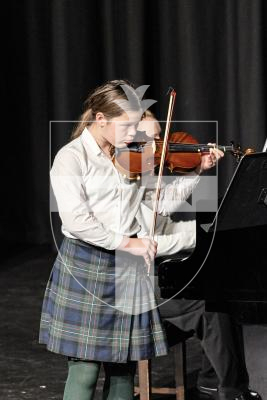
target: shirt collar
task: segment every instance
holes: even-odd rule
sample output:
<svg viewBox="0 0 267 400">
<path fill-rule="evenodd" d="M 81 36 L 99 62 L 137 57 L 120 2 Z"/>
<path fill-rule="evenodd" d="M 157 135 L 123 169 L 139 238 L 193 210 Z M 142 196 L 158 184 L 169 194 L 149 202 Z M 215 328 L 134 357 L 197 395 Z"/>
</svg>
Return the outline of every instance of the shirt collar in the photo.
<svg viewBox="0 0 267 400">
<path fill-rule="evenodd" d="M 82 133 L 81 136 L 82 141 L 86 143 L 86 144 L 90 146 L 90 150 L 92 150 L 96 155 L 100 155 L 102 152 L 101 148 L 99 147 L 91 133 L 87 128 L 85 128 Z"/>
</svg>

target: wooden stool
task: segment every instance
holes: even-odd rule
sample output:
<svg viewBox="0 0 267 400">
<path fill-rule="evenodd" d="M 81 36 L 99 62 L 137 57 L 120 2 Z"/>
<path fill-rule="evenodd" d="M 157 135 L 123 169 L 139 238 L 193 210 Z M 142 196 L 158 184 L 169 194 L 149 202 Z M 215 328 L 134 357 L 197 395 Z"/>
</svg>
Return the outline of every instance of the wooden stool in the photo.
<svg viewBox="0 0 267 400">
<path fill-rule="evenodd" d="M 151 360 L 143 360 L 138 362 L 139 386 L 135 388 L 135 396 L 139 396 L 140 400 L 151 400 L 151 393 L 164 394 L 175 394 L 177 400 L 184 400 L 185 386 L 185 381 L 186 369 L 185 365 L 186 361 L 185 342 L 185 341 L 179 343 L 174 346 L 174 360 L 175 388 L 163 387 L 153 387 L 151 381 Z"/>
</svg>

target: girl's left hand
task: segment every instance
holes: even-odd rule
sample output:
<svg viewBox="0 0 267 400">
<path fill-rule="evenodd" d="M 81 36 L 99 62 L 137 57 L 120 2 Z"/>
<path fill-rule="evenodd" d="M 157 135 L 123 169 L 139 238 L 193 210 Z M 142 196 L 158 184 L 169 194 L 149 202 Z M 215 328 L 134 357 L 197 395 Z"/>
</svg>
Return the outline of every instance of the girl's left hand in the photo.
<svg viewBox="0 0 267 400">
<path fill-rule="evenodd" d="M 201 163 L 197 169 L 196 168 L 196 172 L 200 174 L 204 171 L 209 169 L 215 166 L 218 160 L 219 161 L 224 155 L 224 153 L 220 150 L 216 148 L 210 148 L 210 150 L 209 154 L 203 154 L 202 156 Z M 212 143 L 208 143 L 208 145 L 211 145 L 216 146 L 216 144 Z"/>
</svg>

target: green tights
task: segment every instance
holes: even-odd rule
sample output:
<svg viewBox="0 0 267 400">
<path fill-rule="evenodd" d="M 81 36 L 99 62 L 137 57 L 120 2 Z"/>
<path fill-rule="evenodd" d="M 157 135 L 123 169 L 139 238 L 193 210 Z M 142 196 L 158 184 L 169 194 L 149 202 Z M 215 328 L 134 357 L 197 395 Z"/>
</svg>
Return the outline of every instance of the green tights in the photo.
<svg viewBox="0 0 267 400">
<path fill-rule="evenodd" d="M 63 400 L 92 400 L 94 396 L 101 364 L 100 362 L 94 361 L 70 360 L 68 363 L 69 370 L 65 388 Z M 103 400 L 132 400 L 134 393 L 134 378 L 136 367 L 136 362 L 130 362 L 122 364 L 116 363 L 103 363 L 105 374 L 105 381 L 103 391 Z"/>
</svg>

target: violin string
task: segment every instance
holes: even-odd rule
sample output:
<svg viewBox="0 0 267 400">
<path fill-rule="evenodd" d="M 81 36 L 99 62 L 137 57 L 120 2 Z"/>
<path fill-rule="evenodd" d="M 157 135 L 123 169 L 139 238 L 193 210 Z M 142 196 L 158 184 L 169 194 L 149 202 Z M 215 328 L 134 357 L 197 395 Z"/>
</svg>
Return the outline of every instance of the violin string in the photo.
<svg viewBox="0 0 267 400">
<path fill-rule="evenodd" d="M 234 147 L 230 146 L 219 146 L 221 145 L 216 146 L 204 144 L 181 143 L 173 142 L 169 142 L 169 148 L 172 149 L 178 149 L 176 150 L 183 149 L 195 149 L 196 152 L 198 152 L 202 150 L 209 150 L 210 148 L 214 148 L 219 149 L 225 151 L 232 151 Z M 143 148 L 146 147 L 151 147 L 151 144 L 153 141 L 149 142 L 147 142 L 143 144 L 139 145 Z M 161 144 L 164 142 L 162 141 L 158 141 L 155 143 Z"/>
</svg>

